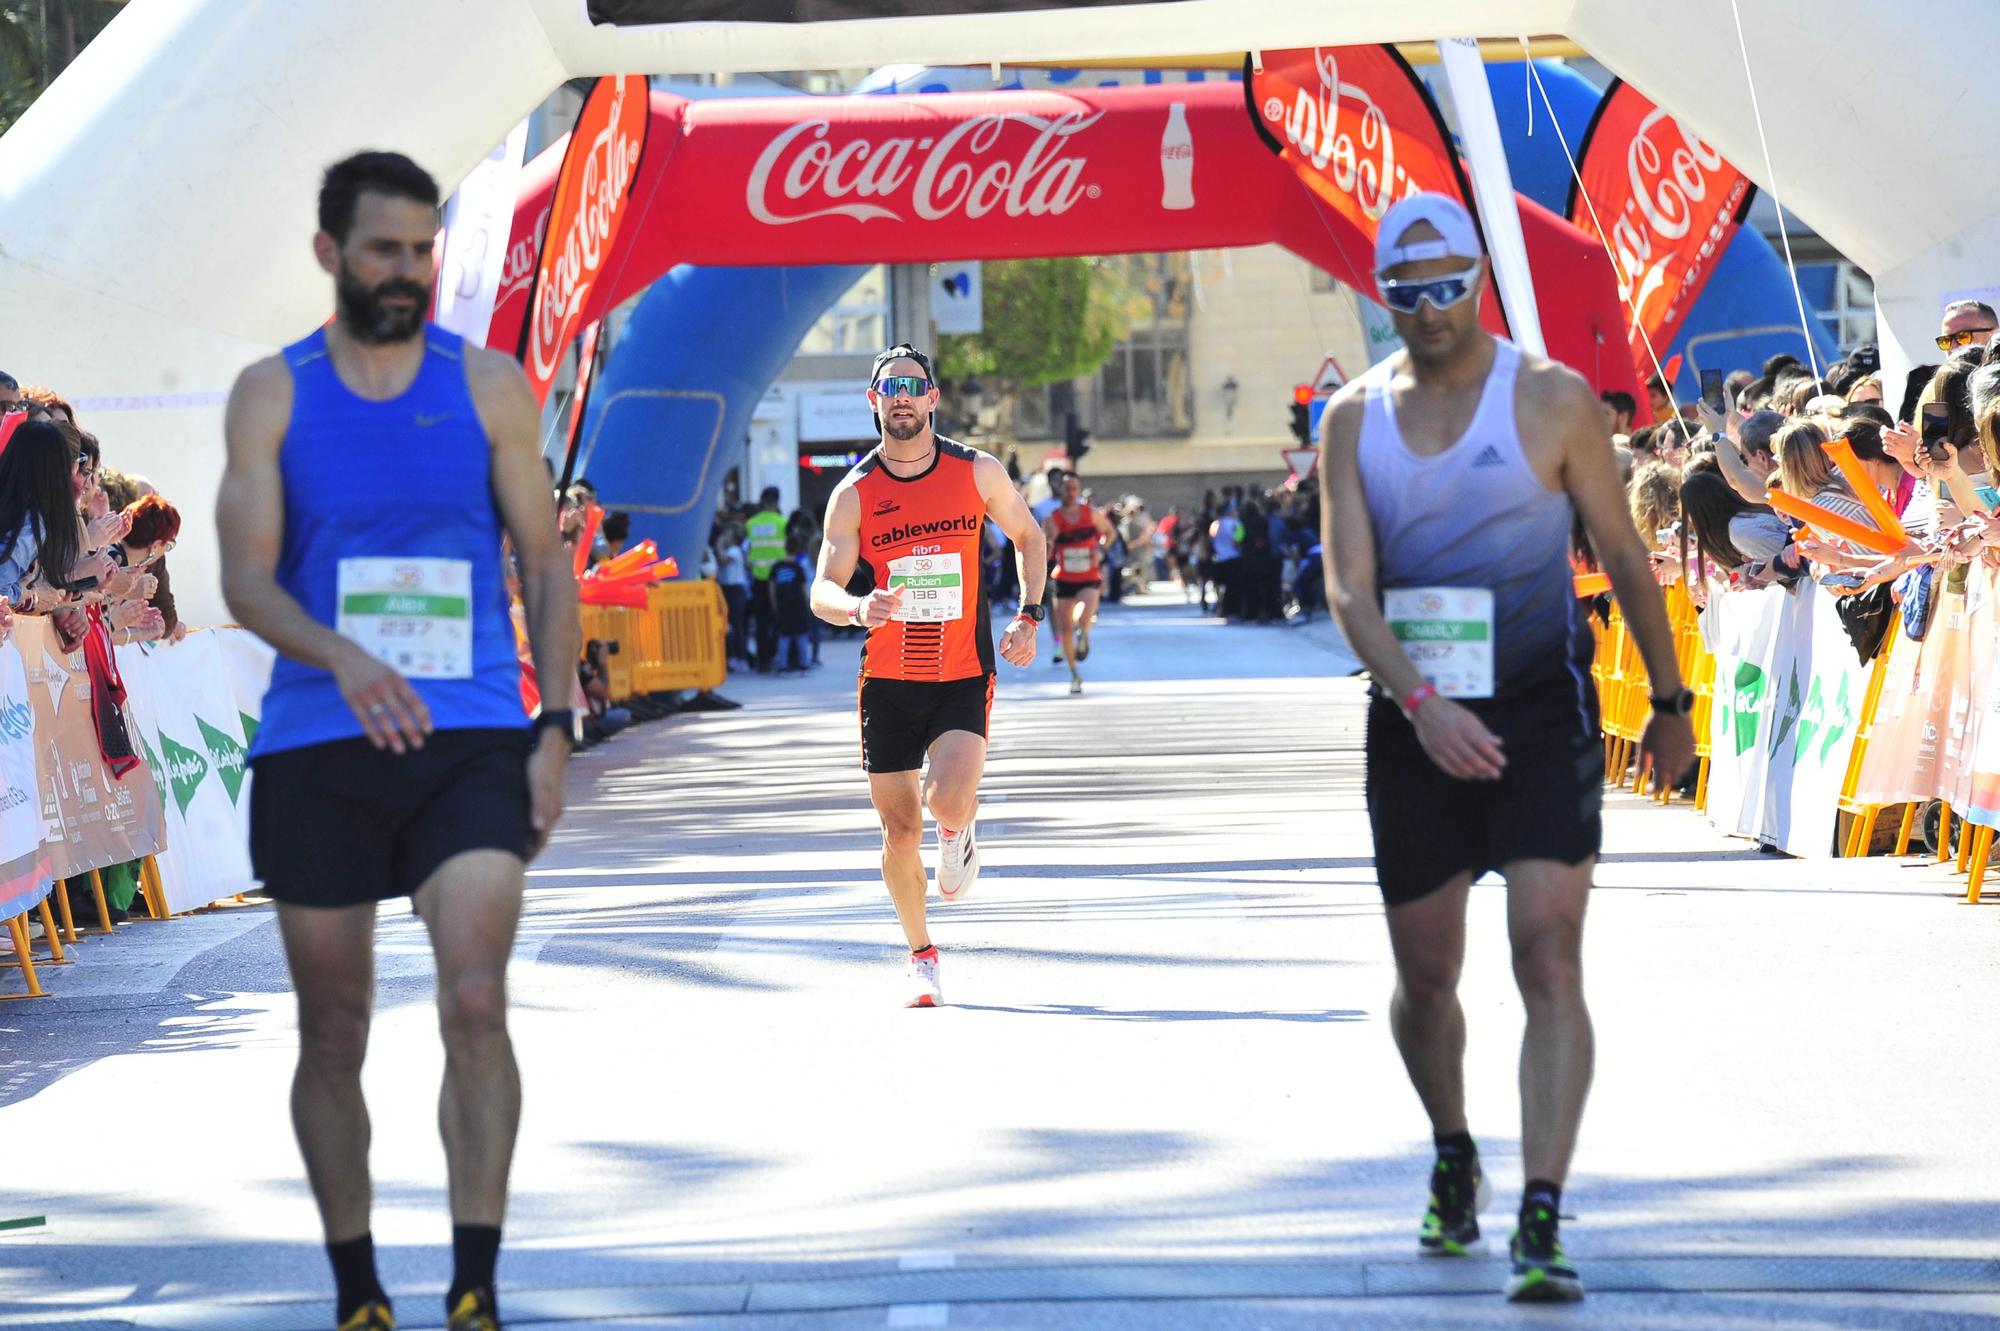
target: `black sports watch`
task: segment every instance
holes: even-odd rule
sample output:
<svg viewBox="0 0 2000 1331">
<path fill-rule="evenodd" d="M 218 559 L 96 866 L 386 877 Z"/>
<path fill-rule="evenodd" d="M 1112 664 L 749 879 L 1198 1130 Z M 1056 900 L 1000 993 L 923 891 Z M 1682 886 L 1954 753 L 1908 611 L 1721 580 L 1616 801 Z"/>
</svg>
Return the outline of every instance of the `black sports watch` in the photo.
<svg viewBox="0 0 2000 1331">
<path fill-rule="evenodd" d="M 1045 623 L 1046 615 L 1046 607 L 1039 603 L 1024 603 L 1019 607 L 1018 616 L 1024 617 L 1037 624 Z"/>
<path fill-rule="evenodd" d="M 574 712 L 570 709 L 544 709 L 537 714 L 532 723 L 533 734 L 538 742 L 541 731 L 553 729 L 562 734 L 567 741 L 574 745 Z"/>
<path fill-rule="evenodd" d="M 1696 695 L 1685 687 L 1670 695 L 1652 695 L 1651 700 L 1651 707 L 1654 715 L 1687 717 L 1691 715 L 1696 701 Z"/>
</svg>

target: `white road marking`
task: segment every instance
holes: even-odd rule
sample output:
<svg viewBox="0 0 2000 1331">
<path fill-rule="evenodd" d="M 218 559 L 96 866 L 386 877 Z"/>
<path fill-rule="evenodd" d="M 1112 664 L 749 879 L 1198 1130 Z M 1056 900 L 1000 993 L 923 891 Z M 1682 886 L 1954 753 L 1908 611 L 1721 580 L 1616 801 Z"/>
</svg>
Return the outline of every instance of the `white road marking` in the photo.
<svg viewBox="0 0 2000 1331">
<path fill-rule="evenodd" d="M 949 1305 L 944 1303 L 892 1305 L 888 1308 L 886 1326 L 893 1328 L 935 1328 L 948 1326 L 949 1320 Z"/>
</svg>

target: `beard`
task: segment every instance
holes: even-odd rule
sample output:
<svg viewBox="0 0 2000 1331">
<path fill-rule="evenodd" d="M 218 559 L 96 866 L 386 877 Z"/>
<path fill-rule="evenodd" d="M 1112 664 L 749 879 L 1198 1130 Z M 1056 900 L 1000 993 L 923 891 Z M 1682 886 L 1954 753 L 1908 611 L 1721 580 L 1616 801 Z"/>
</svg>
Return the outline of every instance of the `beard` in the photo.
<svg viewBox="0 0 2000 1331">
<path fill-rule="evenodd" d="M 923 416 L 919 416 L 906 424 L 884 417 L 883 428 L 888 437 L 903 442 L 907 442 L 921 435 L 928 423 Z"/>
<path fill-rule="evenodd" d="M 352 278 L 344 268 L 336 277 L 337 308 L 344 326 L 361 342 L 373 345 L 407 342 L 420 334 L 427 318 L 429 290 L 415 282 L 393 279 L 371 288 Z M 406 311 L 394 309 L 384 304 L 385 299 L 397 296 L 410 298 L 413 305 Z"/>
</svg>

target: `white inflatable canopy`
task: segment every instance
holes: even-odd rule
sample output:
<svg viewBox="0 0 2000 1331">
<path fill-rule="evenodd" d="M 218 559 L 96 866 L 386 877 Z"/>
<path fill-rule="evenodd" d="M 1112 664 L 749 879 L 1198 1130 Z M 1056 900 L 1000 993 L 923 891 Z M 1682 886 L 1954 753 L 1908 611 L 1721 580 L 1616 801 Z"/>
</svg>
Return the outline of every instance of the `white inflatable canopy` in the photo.
<svg viewBox="0 0 2000 1331">
<path fill-rule="evenodd" d="M 1306 45 L 1547 34 L 1566 35 L 1697 130 L 1877 280 L 1886 367 L 1928 359 L 1943 297 L 2000 282 L 2000 188 L 1982 148 L 2000 110 L 2000 7 L 1929 0 L 1738 0 L 1770 152 L 1767 166 L 1729 0 L 1690 0 L 1655 6 L 1616 0 L 1198 0 L 1079 4 L 951 0 L 343 0 L 339 4 L 244 5 L 241 0 L 135 0 L 0 142 L 0 369 L 65 392 L 116 463 L 147 474 L 181 505 L 194 536 L 176 552 L 176 588 L 191 619 L 222 618 L 208 527 L 220 464 L 220 401 L 241 366 L 317 325 L 330 310 L 329 283 L 309 254 L 317 176 L 326 164 L 363 146 L 402 149 L 453 184 L 564 78 L 619 72 L 692 73 L 1146 57 Z M 592 22 L 591 4 L 600 15 L 690 19 L 625 26 Z"/>
</svg>

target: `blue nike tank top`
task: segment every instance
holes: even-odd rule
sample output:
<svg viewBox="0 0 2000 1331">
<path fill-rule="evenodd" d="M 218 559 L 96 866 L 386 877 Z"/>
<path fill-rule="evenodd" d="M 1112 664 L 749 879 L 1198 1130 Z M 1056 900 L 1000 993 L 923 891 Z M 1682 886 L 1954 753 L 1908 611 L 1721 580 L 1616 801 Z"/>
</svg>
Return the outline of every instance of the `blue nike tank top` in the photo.
<svg viewBox="0 0 2000 1331">
<path fill-rule="evenodd" d="M 279 458 L 284 495 L 284 533 L 276 580 L 319 623 L 336 628 L 341 559 L 463 560 L 471 565 L 472 666 L 470 678 L 411 680 L 439 730 L 527 726 L 501 561 L 504 530 L 492 491 L 490 444 L 466 382 L 462 338 L 440 327 L 426 326 L 424 362 L 408 390 L 392 401 L 362 399 L 339 380 L 322 329 L 283 350 L 295 388 L 291 416 Z M 329 673 L 280 656 L 274 668 L 252 756 L 365 736 L 364 731 Z"/>
</svg>

